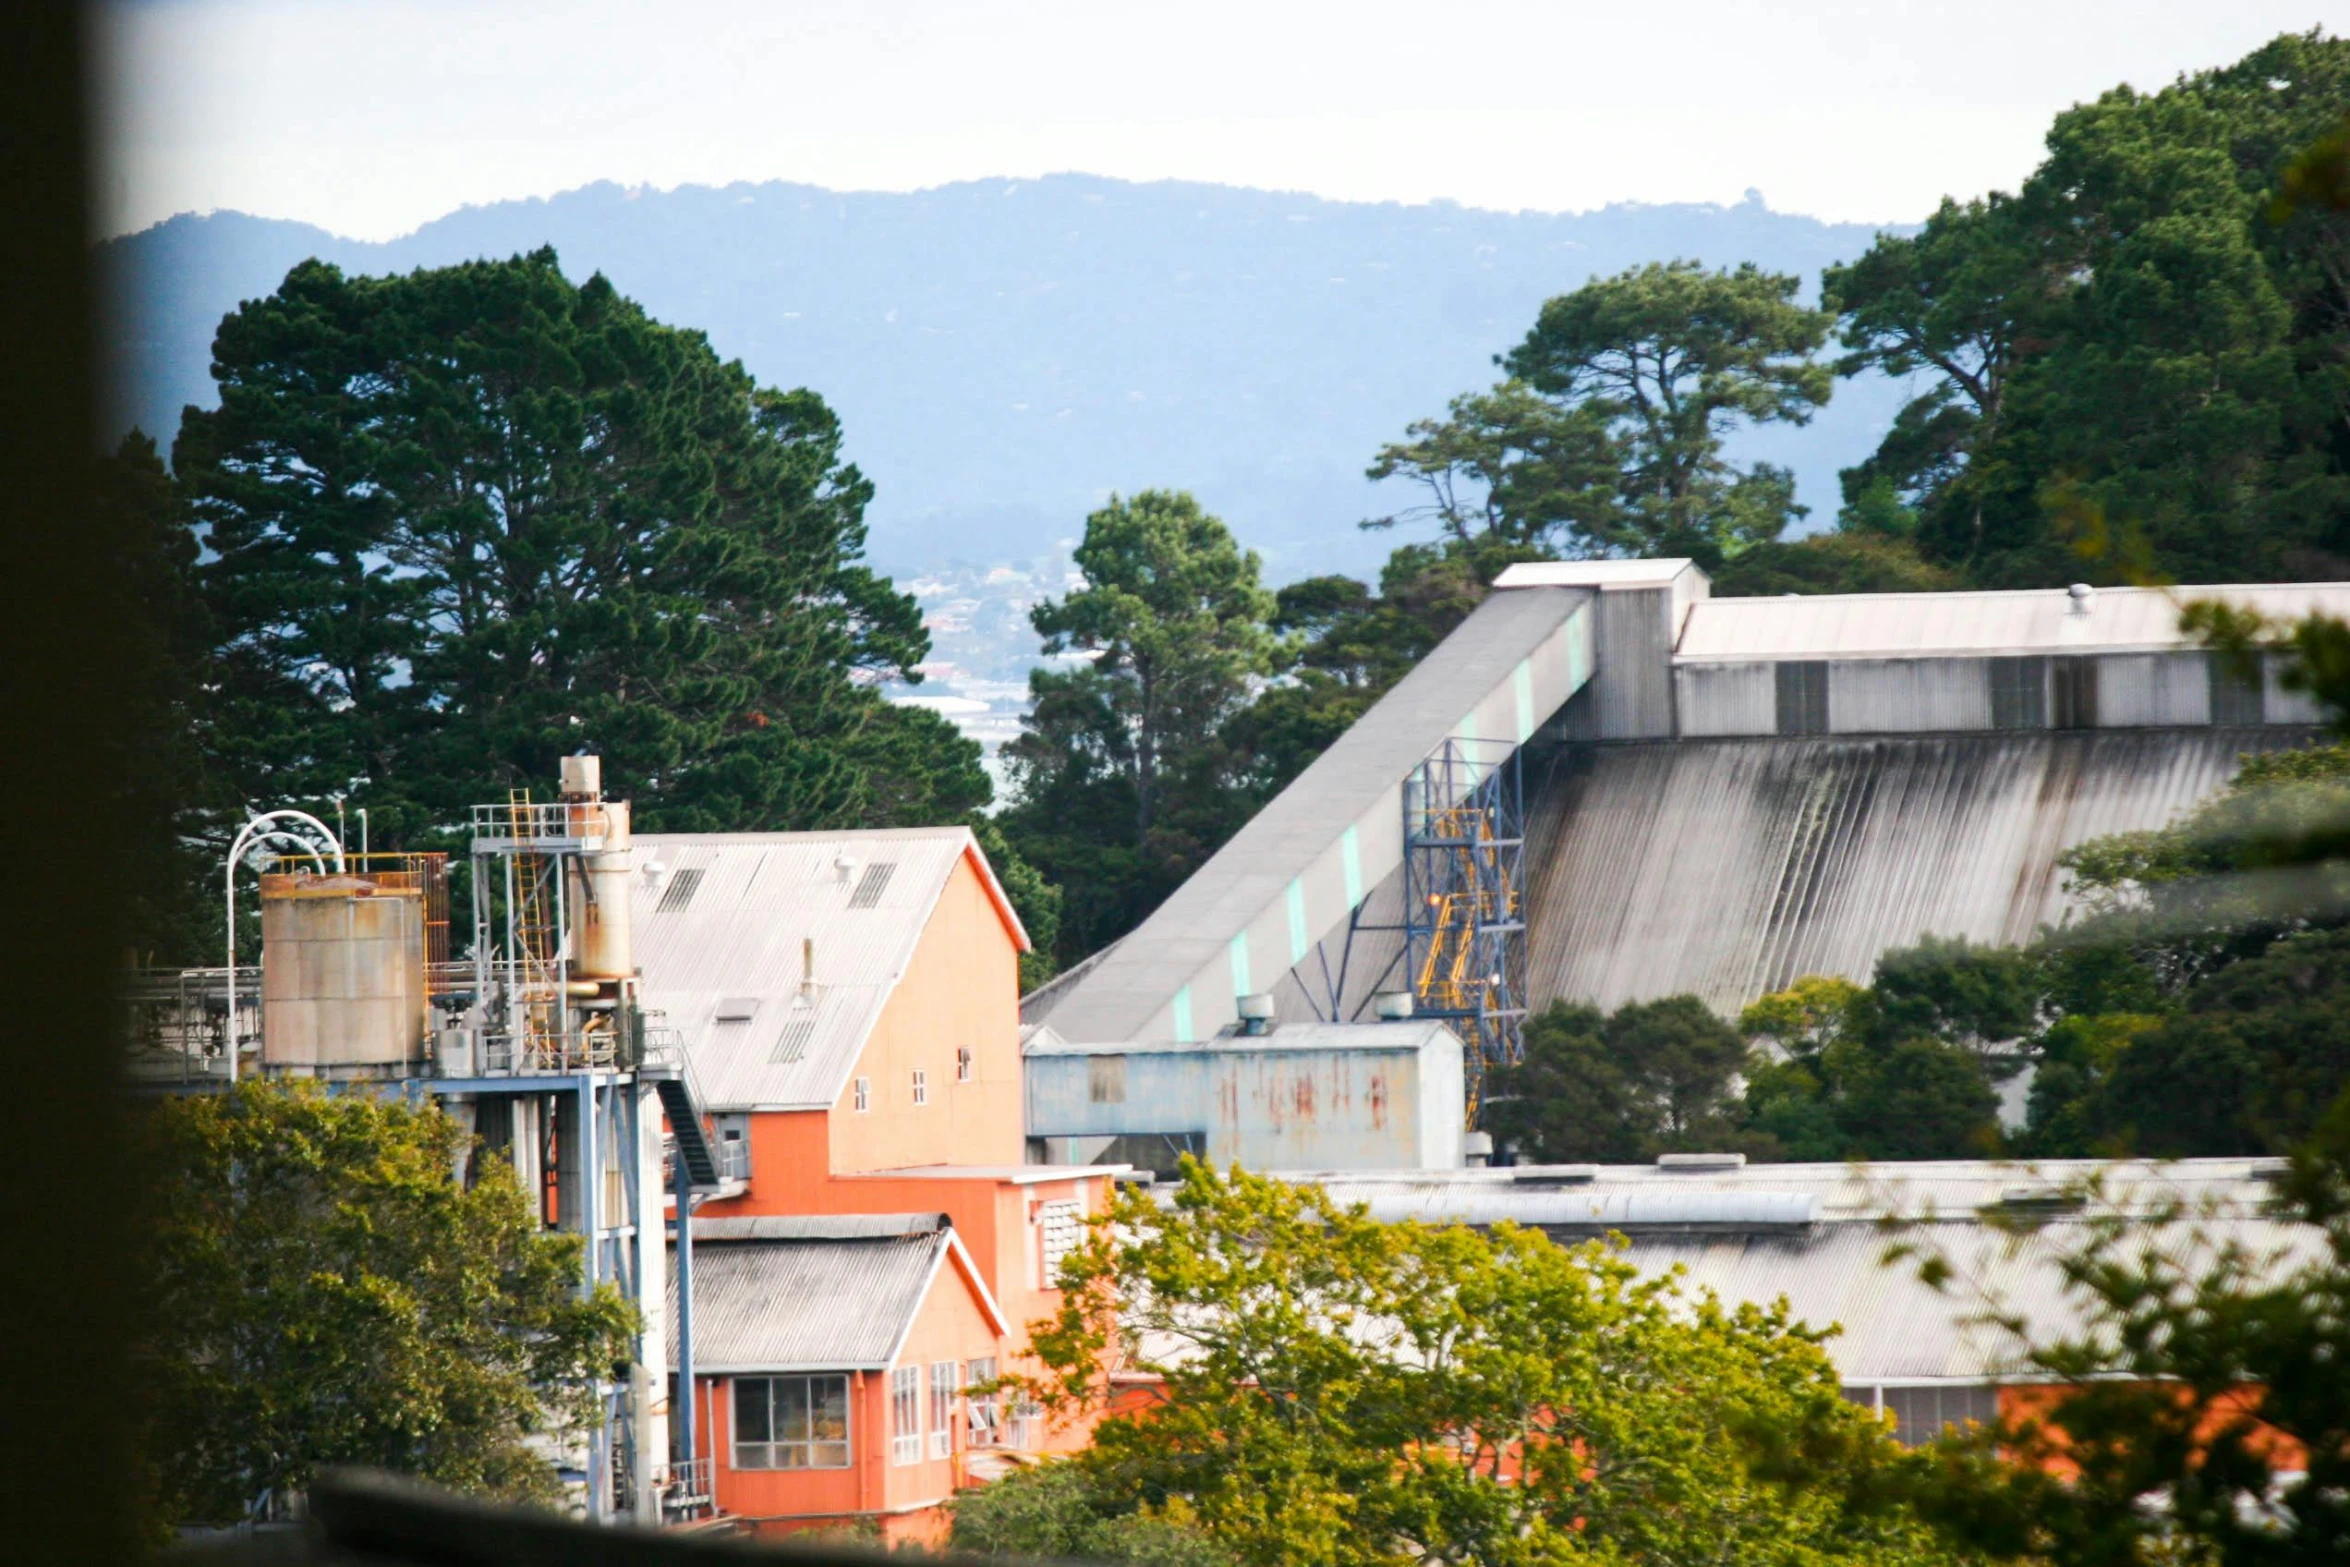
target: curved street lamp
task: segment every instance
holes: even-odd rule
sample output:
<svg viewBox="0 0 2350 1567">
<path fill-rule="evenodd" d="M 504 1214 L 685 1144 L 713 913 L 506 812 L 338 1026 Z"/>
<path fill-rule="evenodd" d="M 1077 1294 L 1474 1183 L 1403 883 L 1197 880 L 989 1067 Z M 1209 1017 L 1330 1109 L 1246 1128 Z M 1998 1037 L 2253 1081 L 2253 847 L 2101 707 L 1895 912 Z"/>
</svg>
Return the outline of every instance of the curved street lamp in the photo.
<svg viewBox="0 0 2350 1567">
<path fill-rule="evenodd" d="M 340 839 L 317 818 L 305 812 L 289 808 L 255 815 L 241 828 L 227 856 L 224 878 L 224 900 L 227 933 L 226 956 L 227 1018 L 225 1038 L 229 1081 L 233 1086 L 238 1079 L 238 1061 L 234 876 L 241 858 L 254 844 L 271 839 L 283 840 L 302 850 L 324 874 L 326 868 L 315 844 L 273 824 L 283 821 L 306 826 L 331 849 L 337 874 L 346 868 Z"/>
</svg>

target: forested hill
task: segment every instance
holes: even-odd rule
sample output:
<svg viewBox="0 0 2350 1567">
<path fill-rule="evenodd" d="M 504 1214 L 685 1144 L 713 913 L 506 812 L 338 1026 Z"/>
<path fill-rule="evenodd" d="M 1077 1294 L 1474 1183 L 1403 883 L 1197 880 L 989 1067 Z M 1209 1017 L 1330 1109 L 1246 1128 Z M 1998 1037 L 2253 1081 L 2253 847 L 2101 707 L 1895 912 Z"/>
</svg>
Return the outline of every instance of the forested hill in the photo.
<svg viewBox="0 0 2350 1567">
<path fill-rule="evenodd" d="M 1063 175 L 1036 181 L 989 180 L 910 194 L 844 194 L 784 183 L 634 192 L 610 185 L 457 212 L 388 244 L 352 243 L 312 227 L 230 213 L 176 219 L 101 247 L 120 306 L 110 353 L 119 388 L 114 428 L 140 424 L 168 444 L 183 403 L 210 403 L 209 341 L 227 309 L 271 292 L 294 262 L 315 255 L 353 271 L 386 272 L 555 246 L 575 279 L 599 269 L 661 320 L 700 328 L 765 384 L 813 386 L 843 415 L 848 453 L 876 483 L 871 551 L 887 570 L 1029 557 L 1073 536 L 1105 490 L 1189 487 L 1267 557 L 1271 577 L 1372 566 L 1394 542 L 1351 526 L 1381 507 L 1362 473 L 1378 446 L 1494 377 L 1491 356 L 1516 344 L 1544 299 L 1636 262 L 1683 257 L 1804 274 L 1861 253 L 1873 230 L 1770 211 L 1758 196 L 1736 206 L 1624 206 L 1568 215 L 1341 202 L 1250 189 Z M 1812 427 L 1746 435 L 1735 451 L 1792 466 L 1816 523 L 1836 512 L 1836 470 L 1867 457 L 1900 401 L 1889 382 L 1847 383 Z"/>
</svg>

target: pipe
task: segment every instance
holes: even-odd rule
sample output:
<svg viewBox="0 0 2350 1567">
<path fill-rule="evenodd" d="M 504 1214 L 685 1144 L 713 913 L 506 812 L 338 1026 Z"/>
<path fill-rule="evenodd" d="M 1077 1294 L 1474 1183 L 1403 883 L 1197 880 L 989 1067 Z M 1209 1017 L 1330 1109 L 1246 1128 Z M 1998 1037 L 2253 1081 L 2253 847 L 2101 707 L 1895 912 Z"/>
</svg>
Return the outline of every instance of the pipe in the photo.
<svg viewBox="0 0 2350 1567">
<path fill-rule="evenodd" d="M 693 1349 L 693 1287 L 691 1217 L 691 1175 L 681 1150 L 673 1158 L 677 1214 L 678 1320 L 676 1326 L 678 1350 L 678 1389 L 682 1402 L 677 1429 L 682 1433 L 679 1455 L 681 1466 L 691 1466 L 695 1456 L 695 1367 Z"/>
<path fill-rule="evenodd" d="M 257 837 L 281 837 L 300 845 L 302 840 L 269 824 L 283 820 L 297 822 L 312 828 L 333 849 L 336 873 L 344 871 L 345 863 L 341 840 L 312 815 L 299 810 L 287 808 L 254 816 L 245 823 L 232 844 L 224 869 L 224 895 L 226 934 L 226 985 L 227 999 L 225 1045 L 231 1086 L 238 1080 L 234 882 L 236 865 Z M 324 866 L 314 847 L 302 845 L 323 872 Z"/>
</svg>

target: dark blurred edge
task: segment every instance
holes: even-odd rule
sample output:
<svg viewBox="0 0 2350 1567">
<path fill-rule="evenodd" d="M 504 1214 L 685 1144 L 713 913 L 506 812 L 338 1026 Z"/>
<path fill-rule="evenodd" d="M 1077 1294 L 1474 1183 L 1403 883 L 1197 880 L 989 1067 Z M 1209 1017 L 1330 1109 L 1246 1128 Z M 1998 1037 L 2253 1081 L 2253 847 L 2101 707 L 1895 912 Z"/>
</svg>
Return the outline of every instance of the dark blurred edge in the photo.
<svg viewBox="0 0 2350 1567">
<path fill-rule="evenodd" d="M 866 1567 L 903 1567 L 911 1559 L 938 1567 L 1020 1567 L 1010 1559 L 902 1554 L 851 1545 L 751 1541 L 586 1525 L 539 1512 L 474 1502 L 386 1475 L 344 1470 L 322 1477 L 309 1496 L 310 1516 L 306 1526 L 193 1547 L 174 1553 L 171 1567 L 411 1567 L 542 1567 L 688 1567 L 697 1563 L 757 1561 Z"/>
<path fill-rule="evenodd" d="M 122 1563 L 143 1553 L 128 1435 L 135 1414 L 125 1394 L 121 1272 L 126 1216 L 113 1075 L 118 1017 L 109 995 L 120 935 L 116 912 L 135 867 L 122 863 L 115 809 L 125 665 L 111 630 L 111 551 L 91 533 L 86 502 L 95 421 L 88 239 L 87 33 L 81 7 L 58 0 L 12 0 L 0 19 L 0 449 L 0 898 L 5 898 L 5 1002 L 0 1004 L 0 1183 L 10 1218 L 0 1285 L 0 1345 L 6 1345 L 0 1427 L 0 1558 L 31 1563 Z"/>
</svg>

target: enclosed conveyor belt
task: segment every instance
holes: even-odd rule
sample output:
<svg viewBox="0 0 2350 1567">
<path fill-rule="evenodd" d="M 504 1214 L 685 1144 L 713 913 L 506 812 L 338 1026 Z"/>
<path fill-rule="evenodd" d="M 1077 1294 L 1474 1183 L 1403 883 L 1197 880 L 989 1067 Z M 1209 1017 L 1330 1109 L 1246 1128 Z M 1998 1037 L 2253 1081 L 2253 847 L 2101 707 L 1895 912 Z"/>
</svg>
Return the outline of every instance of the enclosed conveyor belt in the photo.
<svg viewBox="0 0 2350 1567">
<path fill-rule="evenodd" d="M 1026 1015 L 1071 1041 L 1202 1040 L 1236 1020 L 1238 996 L 1298 987 L 1282 985 L 1307 965 L 1337 967 L 1358 911 L 1404 864 L 1405 785 L 1447 749 L 1468 769 L 1497 766 L 1545 723 L 1593 676 L 1595 589 L 1535 586 L 1496 592 L 1132 933 Z"/>
</svg>

